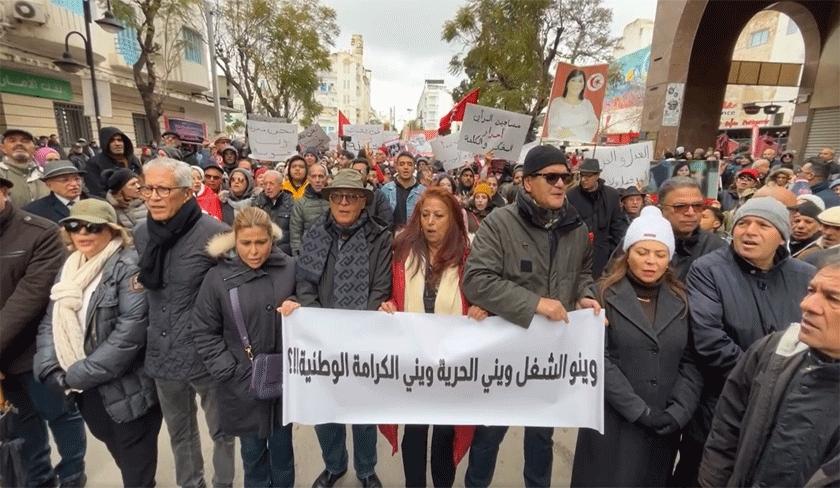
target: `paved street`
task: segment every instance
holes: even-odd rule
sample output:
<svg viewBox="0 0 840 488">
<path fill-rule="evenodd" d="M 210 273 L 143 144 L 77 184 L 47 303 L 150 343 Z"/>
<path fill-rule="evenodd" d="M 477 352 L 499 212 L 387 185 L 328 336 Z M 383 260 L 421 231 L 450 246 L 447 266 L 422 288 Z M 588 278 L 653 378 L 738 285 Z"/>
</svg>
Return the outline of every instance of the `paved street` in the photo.
<svg viewBox="0 0 840 488">
<path fill-rule="evenodd" d="M 493 487 L 522 487 L 522 448 L 523 428 L 510 429 L 502 445 L 494 480 Z M 323 468 L 320 452 L 314 430 L 308 426 L 296 426 L 294 432 L 296 460 L 296 477 L 299 486 L 309 486 Z M 119 471 L 102 443 L 88 435 L 87 466 L 88 486 L 94 488 L 121 487 Z M 555 429 L 554 464 L 552 486 L 567 486 L 570 478 L 576 429 Z M 392 458 L 388 444 L 381 435 L 378 440 L 379 463 L 377 471 L 385 486 L 403 486 L 402 464 L 398 454 Z M 157 479 L 158 487 L 175 487 L 175 472 L 173 458 L 164 424 L 159 440 L 159 457 Z M 210 441 L 206 426 L 202 426 L 202 440 L 208 484 L 212 476 Z M 346 487 L 360 487 L 350 468 L 347 475 L 335 486 Z M 456 478 L 456 486 L 463 486 L 466 459 L 460 464 Z M 235 486 L 242 486 L 243 481 L 241 464 L 238 460 Z M 55 446 L 52 457 L 56 458 Z M 431 473 L 427 480 L 431 484 Z M 237 461 L 239 456 L 237 445 Z"/>
</svg>

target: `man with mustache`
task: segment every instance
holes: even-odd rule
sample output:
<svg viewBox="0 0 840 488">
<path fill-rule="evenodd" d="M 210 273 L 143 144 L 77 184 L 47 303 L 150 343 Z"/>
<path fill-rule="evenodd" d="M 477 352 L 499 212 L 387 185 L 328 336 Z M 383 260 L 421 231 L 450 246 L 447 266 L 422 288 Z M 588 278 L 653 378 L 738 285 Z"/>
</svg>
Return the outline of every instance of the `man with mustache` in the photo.
<svg viewBox="0 0 840 488">
<path fill-rule="evenodd" d="M 42 171 L 38 168 L 33 159 L 34 153 L 36 149 L 35 140 L 32 134 L 22 129 L 10 128 L 3 133 L 2 140 L 2 150 L 3 158 L 0 162 L 0 177 L 7 179 L 12 185 L 9 189 L 9 198 L 16 208 L 21 208 L 33 201 L 48 195 L 50 191 L 40 179 L 43 175 Z"/>
</svg>

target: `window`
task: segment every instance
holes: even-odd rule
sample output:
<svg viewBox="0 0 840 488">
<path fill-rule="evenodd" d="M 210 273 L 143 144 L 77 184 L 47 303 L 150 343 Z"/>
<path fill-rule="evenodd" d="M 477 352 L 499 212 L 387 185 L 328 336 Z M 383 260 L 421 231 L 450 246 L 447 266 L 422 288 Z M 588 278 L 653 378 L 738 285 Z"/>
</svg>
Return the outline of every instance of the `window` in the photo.
<svg viewBox="0 0 840 488">
<path fill-rule="evenodd" d="M 197 32 L 191 29 L 184 27 L 182 31 L 184 39 L 184 49 L 183 54 L 185 60 L 191 62 L 199 64 L 203 64 L 203 37 Z"/>
<path fill-rule="evenodd" d="M 57 130 L 57 134 L 61 140 L 68 144 L 74 142 L 80 138 L 84 138 L 89 141 L 93 139 L 93 133 L 91 129 L 90 118 L 83 115 L 83 106 L 72 104 L 54 102 L 54 108 Z"/>
<path fill-rule="evenodd" d="M 153 140 L 151 127 L 145 115 L 146 114 L 132 113 L 132 119 L 135 136 L 135 142 L 137 146 L 150 144 Z"/>
<path fill-rule="evenodd" d="M 764 29 L 759 31 L 753 32 L 750 36 L 748 47 L 750 48 L 760 46 L 767 43 L 769 38 L 769 30 Z"/>
<path fill-rule="evenodd" d="M 792 35 L 798 33 L 799 31 L 798 27 L 796 23 L 793 19 L 789 18 L 788 17 L 788 22 L 786 30 L 786 34 L 788 35 Z"/>
</svg>

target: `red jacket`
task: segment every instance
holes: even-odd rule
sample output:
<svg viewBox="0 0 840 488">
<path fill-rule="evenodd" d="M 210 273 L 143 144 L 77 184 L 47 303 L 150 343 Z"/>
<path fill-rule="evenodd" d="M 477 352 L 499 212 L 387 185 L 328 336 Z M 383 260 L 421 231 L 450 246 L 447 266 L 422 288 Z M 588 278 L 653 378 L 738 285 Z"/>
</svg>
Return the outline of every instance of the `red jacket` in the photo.
<svg viewBox="0 0 840 488">
<path fill-rule="evenodd" d="M 405 297 L 405 262 L 401 262 L 395 259 L 392 263 L 392 299 L 398 311 L 404 311 Z M 476 426 L 454 426 L 453 460 L 456 467 L 470 448 Z M 378 426 L 380 431 L 392 446 L 392 455 L 397 453 L 399 448 L 398 437 L 398 426 L 394 424 L 383 424 Z M 470 305 L 461 291 L 462 313 L 466 315 Z M 464 262 L 466 261 L 466 251 L 464 257 L 459 267 L 459 279 L 463 279 Z"/>
<path fill-rule="evenodd" d="M 222 212 L 221 203 L 217 195 L 213 190 L 206 186 L 204 186 L 201 195 L 197 195 L 196 198 L 197 202 L 203 211 L 221 221 L 222 219 Z"/>
</svg>

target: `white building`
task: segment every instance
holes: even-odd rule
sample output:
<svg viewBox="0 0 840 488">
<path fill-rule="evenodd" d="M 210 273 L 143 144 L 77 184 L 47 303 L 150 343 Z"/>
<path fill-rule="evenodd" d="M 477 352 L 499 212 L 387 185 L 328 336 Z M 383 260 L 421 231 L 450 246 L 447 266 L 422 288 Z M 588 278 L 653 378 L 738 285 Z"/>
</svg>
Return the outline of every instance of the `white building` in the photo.
<svg viewBox="0 0 840 488">
<path fill-rule="evenodd" d="M 0 30 L 5 32 L 0 38 L 0 130 L 12 127 L 25 129 L 37 136 L 55 133 L 66 146 L 79 138 L 98 139 L 89 91 L 90 73 L 87 68 L 71 74 L 59 70 L 52 62 L 64 52 L 66 35 L 72 31 L 85 33 L 83 0 L 4 0 L 0 5 Z M 117 34 L 110 34 L 94 23 L 91 27 L 92 47 L 101 104 L 102 126 L 116 126 L 128 135 L 137 146 L 151 142 L 144 109 L 133 79 L 132 66 L 140 53 L 135 30 L 128 28 Z M 207 100 L 211 87 L 205 32 L 204 16 L 197 11 L 193 21 L 176 29 L 185 44 L 168 79 L 161 130 L 165 130 L 170 119 L 175 119 L 193 130 L 205 130 L 205 136 L 212 137 L 215 117 L 212 103 Z M 82 40 L 78 35 L 69 37 L 70 52 L 74 59 L 85 64 L 85 53 Z M 92 19 L 100 19 L 103 12 L 97 2 L 91 1 Z"/>
<path fill-rule="evenodd" d="M 627 24 L 624 28 L 619 47 L 614 50 L 613 57 L 617 59 L 628 54 L 632 53 L 649 46 L 652 44 L 654 21 L 650 19 L 645 19 L 639 18 Z"/>
<path fill-rule="evenodd" d="M 370 96 L 371 71 L 365 68 L 363 62 L 364 47 L 362 34 L 353 34 L 351 40 L 351 51 L 342 51 L 331 54 L 331 71 L 319 73 L 319 86 L 316 92 L 316 99 L 323 107 L 321 114 L 316 121 L 328 133 L 338 131 L 338 112 L 340 111 L 353 123 L 365 124 L 375 115 L 371 112 Z"/>
<path fill-rule="evenodd" d="M 423 129 L 429 130 L 438 128 L 439 120 L 452 106 L 452 101 L 451 94 L 445 87 L 444 80 L 440 79 L 426 79 L 416 109 L 416 118 L 421 121 Z"/>
</svg>

